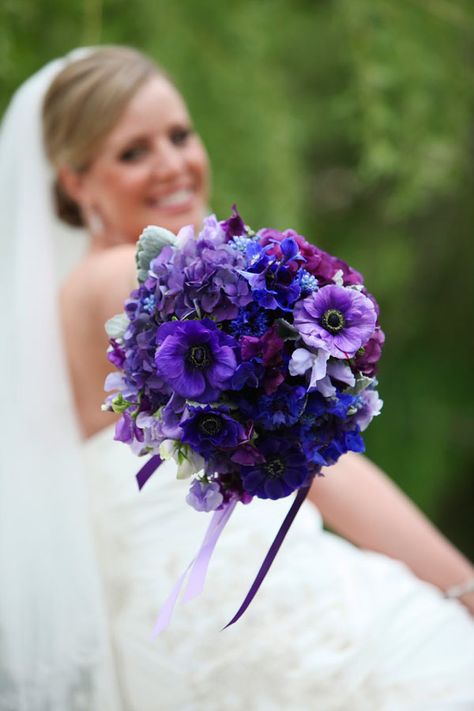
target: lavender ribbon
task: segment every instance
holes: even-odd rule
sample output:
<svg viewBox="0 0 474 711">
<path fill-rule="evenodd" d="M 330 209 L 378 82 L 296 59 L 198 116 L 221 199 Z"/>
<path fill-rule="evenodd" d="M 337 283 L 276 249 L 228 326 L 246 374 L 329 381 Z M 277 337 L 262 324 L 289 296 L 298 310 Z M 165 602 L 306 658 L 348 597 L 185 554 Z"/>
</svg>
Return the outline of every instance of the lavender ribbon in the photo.
<svg viewBox="0 0 474 711">
<path fill-rule="evenodd" d="M 233 624 L 241 617 L 248 607 L 256 594 L 268 572 L 295 518 L 309 491 L 310 485 L 299 489 L 293 503 L 280 528 L 263 562 L 251 587 L 238 611 L 227 625 L 223 629 L 227 628 Z"/>
<path fill-rule="evenodd" d="M 153 638 L 157 636 L 169 625 L 180 592 L 189 570 L 191 570 L 186 588 L 183 595 L 183 602 L 189 601 L 200 594 L 203 589 L 208 568 L 211 557 L 218 540 L 234 509 L 237 502 L 233 499 L 220 510 L 215 511 L 207 530 L 200 548 L 197 554 L 180 577 L 162 607 L 152 633 Z"/>
<path fill-rule="evenodd" d="M 136 475 L 136 479 L 138 486 L 139 490 L 141 490 L 145 484 L 152 475 L 160 465 L 163 461 L 159 455 L 153 455 L 141 468 Z"/>
</svg>

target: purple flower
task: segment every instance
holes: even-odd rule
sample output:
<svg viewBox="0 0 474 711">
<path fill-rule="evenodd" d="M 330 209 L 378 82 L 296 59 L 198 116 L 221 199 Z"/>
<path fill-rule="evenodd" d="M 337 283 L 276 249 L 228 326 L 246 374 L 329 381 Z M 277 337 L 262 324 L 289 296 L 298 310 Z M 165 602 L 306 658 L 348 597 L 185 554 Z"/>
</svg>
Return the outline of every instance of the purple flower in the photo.
<svg viewBox="0 0 474 711">
<path fill-rule="evenodd" d="M 385 338 L 384 332 L 378 326 L 369 340 L 356 354 L 353 364 L 354 369 L 369 377 L 373 377 L 377 372 L 377 364 L 380 357 Z"/>
<path fill-rule="evenodd" d="M 296 304 L 294 311 L 294 325 L 298 330 L 305 343 L 315 348 L 321 348 L 337 358 L 354 356 L 358 349 L 365 345 L 373 333 L 376 322 L 376 313 L 372 301 L 357 290 L 328 284 Z"/>
<path fill-rule="evenodd" d="M 234 204 L 232 207 L 232 216 L 226 220 L 221 222 L 220 225 L 225 233 L 227 238 L 230 239 L 235 236 L 247 235 L 247 231 L 244 223 L 238 212 L 236 205 Z"/>
<path fill-rule="evenodd" d="M 344 286 L 359 284 L 363 284 L 363 280 L 361 275 L 343 261 L 329 254 L 323 250 L 310 243 L 302 236 L 290 229 L 283 232 L 268 228 L 264 228 L 258 233 L 261 238 L 261 245 L 273 244 L 270 254 L 274 254 L 281 259 L 281 251 L 280 244 L 286 239 L 290 237 L 295 241 L 299 248 L 300 254 L 304 259 L 304 266 L 307 271 L 318 279 L 320 285 L 330 284 L 333 283 L 333 278 L 338 271 L 342 271 Z"/>
<path fill-rule="evenodd" d="M 249 335 L 259 337 L 263 335 L 268 330 L 269 322 L 267 311 L 258 307 L 258 305 L 253 302 L 246 307 L 240 309 L 236 318 L 232 320 L 229 325 L 229 329 L 232 335 L 238 338 L 244 335 Z"/>
<path fill-rule="evenodd" d="M 380 414 L 382 408 L 383 402 L 379 397 L 378 392 L 369 388 L 359 395 L 361 406 L 355 415 L 354 414 L 353 421 L 359 426 L 360 431 L 364 431 L 368 426 L 373 418 L 374 417 Z"/>
<path fill-rule="evenodd" d="M 244 336 L 241 340 L 241 354 L 244 361 L 250 360 L 257 364 L 263 364 L 265 368 L 262 379 L 260 369 L 256 368 L 256 376 L 263 381 L 263 388 L 267 394 L 274 392 L 283 381 L 284 377 L 282 370 L 283 362 L 282 355 L 284 347 L 284 341 L 278 336 L 276 327 L 274 324 L 262 337 L 258 338 L 251 336 Z"/>
<path fill-rule="evenodd" d="M 203 408 L 189 408 L 190 417 L 180 423 L 183 432 L 182 441 L 188 444 L 196 451 L 204 457 L 208 457 L 214 449 L 235 449 L 240 443 L 246 439 L 244 427 L 224 411 L 207 406 Z"/>
<path fill-rule="evenodd" d="M 224 498 L 220 490 L 219 484 L 216 482 L 209 482 L 197 480 L 194 480 L 191 485 L 189 492 L 186 498 L 187 503 L 192 506 L 195 510 L 200 511 L 207 512 L 215 510 L 219 508 L 223 502 Z"/>
<path fill-rule="evenodd" d="M 265 462 L 249 466 L 241 466 L 241 476 L 244 489 L 250 494 L 262 498 L 278 499 L 286 496 L 307 483 L 309 475 L 306 458 L 299 444 L 286 437 L 269 437 L 257 441 L 259 451 L 265 456 Z"/>
<path fill-rule="evenodd" d="M 217 400 L 222 392 L 228 386 L 237 366 L 237 362 L 234 350 L 238 345 L 235 339 L 219 330 L 214 323 L 208 319 L 200 321 L 174 321 L 163 324 L 158 330 L 156 338 L 159 346 L 155 356 L 156 367 L 161 376 L 178 395 L 205 403 Z"/>
<path fill-rule="evenodd" d="M 268 257 L 268 249 L 263 247 L 257 242 L 251 242 L 248 246 L 246 252 L 248 266 L 246 271 L 241 269 L 240 274 L 247 279 L 251 289 L 254 301 L 263 308 L 272 310 L 279 309 L 290 312 L 294 303 L 299 297 L 301 292 L 300 279 L 295 277 L 295 271 L 290 264 L 285 263 L 293 260 L 298 253 L 297 245 L 294 240 L 288 239 L 281 243 L 286 246 L 282 252 L 282 264 L 274 257 Z"/>
<path fill-rule="evenodd" d="M 225 232 L 222 228 L 220 223 L 216 218 L 215 214 L 210 214 L 204 219 L 203 223 L 203 227 L 199 235 L 199 239 L 213 240 L 216 244 L 220 244 L 226 241 L 226 237 Z"/>
<path fill-rule="evenodd" d="M 110 346 L 107 352 L 107 359 L 114 365 L 121 370 L 125 361 L 125 352 L 122 346 L 114 339 L 110 339 Z"/>
<path fill-rule="evenodd" d="M 284 426 L 290 426 L 297 423 L 305 407 L 306 399 L 306 388 L 302 386 L 292 387 L 283 382 L 273 394 L 262 394 L 254 400 L 244 398 L 240 398 L 238 402 L 243 413 L 260 425 L 266 430 L 274 430 Z"/>
<path fill-rule="evenodd" d="M 130 444 L 132 443 L 134 439 L 141 441 L 143 440 L 143 436 L 139 428 L 136 426 L 135 422 L 128 411 L 124 411 L 117 423 L 116 421 L 114 440 Z"/>
</svg>

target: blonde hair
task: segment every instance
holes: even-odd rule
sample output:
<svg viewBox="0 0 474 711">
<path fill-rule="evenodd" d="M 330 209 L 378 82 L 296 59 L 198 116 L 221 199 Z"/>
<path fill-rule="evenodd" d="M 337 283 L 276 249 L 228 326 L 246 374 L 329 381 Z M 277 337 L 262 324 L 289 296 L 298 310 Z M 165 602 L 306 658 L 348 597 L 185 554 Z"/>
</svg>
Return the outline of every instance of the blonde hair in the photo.
<svg viewBox="0 0 474 711">
<path fill-rule="evenodd" d="M 152 60 L 134 49 L 122 46 L 103 46 L 90 51 L 82 58 L 72 61 L 55 77 L 46 94 L 43 105 L 43 138 L 47 156 L 57 171 L 63 165 L 78 171 L 85 170 L 94 157 L 103 141 L 116 124 L 131 99 L 142 85 L 153 76 L 167 76 L 165 72 Z M 64 190 L 57 180 L 54 187 L 57 215 L 72 226 L 80 226 L 84 224 L 79 206 Z"/>
</svg>

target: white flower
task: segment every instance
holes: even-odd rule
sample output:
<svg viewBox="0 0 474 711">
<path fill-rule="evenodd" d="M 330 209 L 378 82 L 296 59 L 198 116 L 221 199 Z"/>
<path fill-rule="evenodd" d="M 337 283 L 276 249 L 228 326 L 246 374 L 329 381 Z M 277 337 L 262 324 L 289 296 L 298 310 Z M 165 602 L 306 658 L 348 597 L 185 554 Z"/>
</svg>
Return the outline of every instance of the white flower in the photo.
<svg viewBox="0 0 474 711">
<path fill-rule="evenodd" d="M 163 460 L 174 459 L 177 465 L 177 479 L 185 479 L 201 473 L 205 465 L 205 460 L 199 454 L 195 452 L 188 446 L 177 440 L 166 439 L 162 442 L 159 449 L 160 456 Z"/>
<path fill-rule="evenodd" d="M 317 387 L 319 381 L 325 378 L 327 369 L 327 362 L 329 357 L 329 353 L 319 348 L 315 354 L 303 348 L 297 348 L 293 353 L 289 365 L 289 371 L 291 375 L 303 375 L 311 368 L 311 375 L 309 388 L 313 388 Z"/>
<path fill-rule="evenodd" d="M 176 238 L 175 246 L 179 250 L 183 249 L 183 248 L 187 243 L 189 241 L 195 240 L 195 236 L 194 229 L 193 225 L 186 225 L 180 229 Z"/>
<path fill-rule="evenodd" d="M 340 381 L 345 383 L 351 387 L 355 385 L 356 381 L 355 377 L 349 365 L 340 360 L 331 359 L 328 365 L 327 371 L 329 375 Z"/>
</svg>

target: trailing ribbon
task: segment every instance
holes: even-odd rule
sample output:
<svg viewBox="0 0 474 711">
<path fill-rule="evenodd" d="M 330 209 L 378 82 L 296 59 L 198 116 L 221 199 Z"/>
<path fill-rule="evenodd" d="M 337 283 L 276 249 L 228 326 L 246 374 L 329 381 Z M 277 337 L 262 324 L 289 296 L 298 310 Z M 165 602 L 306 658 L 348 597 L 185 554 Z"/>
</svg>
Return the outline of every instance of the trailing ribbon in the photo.
<svg viewBox="0 0 474 711">
<path fill-rule="evenodd" d="M 188 601 L 199 595 L 203 589 L 208 568 L 211 557 L 218 540 L 234 509 L 237 502 L 233 500 L 214 513 L 199 550 L 197 554 L 180 577 L 162 607 L 152 633 L 154 637 L 158 636 L 169 624 L 182 587 L 189 571 L 190 573 L 187 585 L 182 598 L 183 602 Z"/>
<path fill-rule="evenodd" d="M 159 455 L 153 455 L 141 468 L 136 475 L 136 479 L 138 486 L 139 490 L 141 490 L 145 484 L 152 475 L 160 465 L 163 461 Z"/>
<path fill-rule="evenodd" d="M 293 503 L 280 528 L 260 568 L 254 581 L 241 606 L 235 615 L 231 620 L 223 629 L 225 629 L 236 622 L 243 614 L 255 596 L 271 566 L 298 512 L 308 493 L 310 486 L 306 486 L 299 489 Z"/>
</svg>

